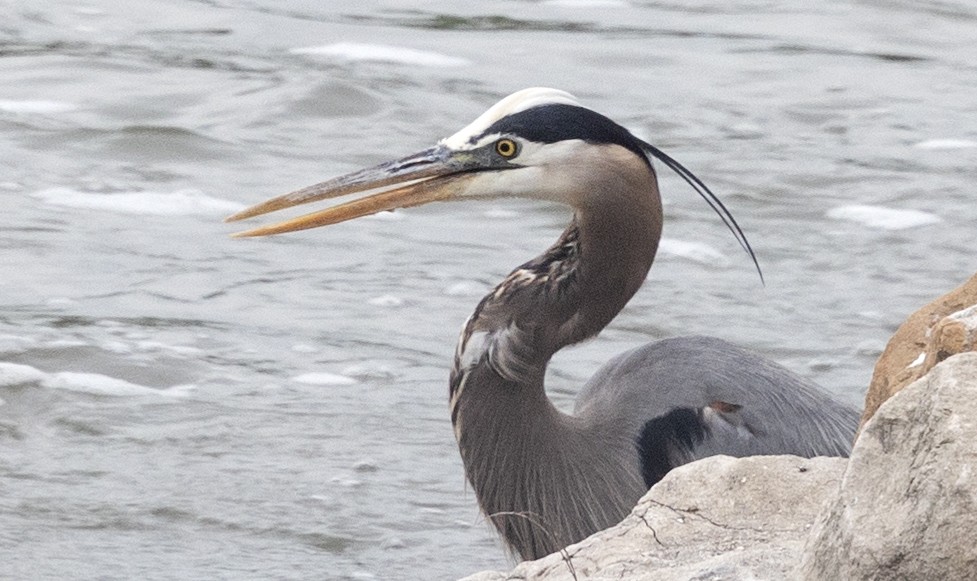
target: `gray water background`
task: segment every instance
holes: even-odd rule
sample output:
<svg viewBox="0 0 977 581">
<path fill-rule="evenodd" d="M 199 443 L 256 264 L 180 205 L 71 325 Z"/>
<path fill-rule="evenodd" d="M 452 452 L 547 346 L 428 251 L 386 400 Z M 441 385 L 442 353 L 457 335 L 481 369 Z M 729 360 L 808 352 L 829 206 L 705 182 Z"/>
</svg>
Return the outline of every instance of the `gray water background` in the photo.
<svg viewBox="0 0 977 581">
<path fill-rule="evenodd" d="M 235 209 L 358 167 L 415 151 L 460 128 L 503 95 L 529 85 L 561 87 L 666 150 L 710 184 L 735 213 L 760 256 L 766 287 L 715 216 L 680 179 L 661 171 L 667 240 L 644 288 L 599 338 L 556 356 L 547 379 L 552 399 L 567 410 L 577 389 L 603 360 L 646 341 L 689 332 L 716 335 L 761 352 L 859 405 L 877 355 L 904 316 L 977 271 L 974 242 L 977 213 L 977 5 L 969 1 L 415 2 L 132 1 L 0 2 L 0 443 L 0 579 L 447 579 L 509 564 L 466 485 L 447 416 L 447 371 L 459 328 L 482 294 L 510 270 L 552 243 L 568 220 L 567 209 L 517 200 L 435 205 L 273 239 L 232 240 L 222 218 Z"/>
</svg>

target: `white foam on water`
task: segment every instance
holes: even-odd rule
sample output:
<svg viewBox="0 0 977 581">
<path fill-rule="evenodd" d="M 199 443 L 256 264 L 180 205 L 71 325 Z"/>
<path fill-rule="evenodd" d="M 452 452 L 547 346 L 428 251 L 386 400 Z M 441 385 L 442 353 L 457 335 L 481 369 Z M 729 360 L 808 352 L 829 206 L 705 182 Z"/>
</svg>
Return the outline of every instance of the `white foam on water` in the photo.
<svg viewBox="0 0 977 581">
<path fill-rule="evenodd" d="M 68 112 L 78 108 L 74 103 L 49 100 L 4 100 L 0 99 L 0 111 L 11 113 L 24 114 L 56 114 Z"/>
<path fill-rule="evenodd" d="M 628 6 L 628 3 L 621 0 L 545 0 L 542 4 L 549 6 L 553 6 L 569 8 L 601 8 L 624 7 Z"/>
<path fill-rule="evenodd" d="M 343 375 L 352 376 L 380 378 L 392 378 L 397 376 L 397 372 L 388 363 L 377 360 L 368 360 L 363 362 L 346 367 L 342 371 Z"/>
<path fill-rule="evenodd" d="M 76 6 L 71 9 L 77 14 L 85 16 L 101 16 L 106 14 L 106 12 L 99 8 L 87 6 Z"/>
<path fill-rule="evenodd" d="M 945 150 L 960 149 L 977 148 L 977 141 L 962 139 L 943 138 L 945 139 L 933 139 L 927 140 L 914 144 L 914 147 L 921 149 L 934 150 Z"/>
<path fill-rule="evenodd" d="M 357 383 L 356 380 L 348 376 L 326 372 L 311 372 L 295 376 L 291 378 L 295 382 L 312 385 L 351 385 Z"/>
<path fill-rule="evenodd" d="M 169 215 L 218 214 L 232 213 L 245 208 L 242 204 L 208 196 L 196 190 L 181 190 L 169 193 L 157 192 L 122 192 L 112 193 L 86 192 L 64 187 L 57 187 L 34 192 L 32 196 L 52 205 L 80 209 L 89 209 L 124 214 L 152 215 L 163 216 Z"/>
<path fill-rule="evenodd" d="M 856 222 L 871 228 L 887 230 L 898 230 L 905 229 L 938 223 L 942 221 L 940 217 L 934 214 L 917 210 L 907 209 L 897 209 L 866 205 L 846 205 L 830 209 L 825 216 L 829 218 Z"/>
<path fill-rule="evenodd" d="M 111 396 L 147 396 L 184 397 L 197 386 L 191 384 L 174 386 L 163 389 L 159 389 L 135 384 L 116 378 L 94 373 L 66 372 L 47 373 L 29 365 L 4 362 L 0 362 L 0 387 L 4 387 L 29 384 L 39 384 L 48 388 Z"/>
<path fill-rule="evenodd" d="M 343 61 L 356 62 L 381 62 L 428 67 L 454 67 L 469 66 L 471 62 L 463 58 L 450 56 L 440 53 L 390 45 L 342 42 L 327 45 L 289 49 L 290 53 L 295 54 L 330 57 Z"/>
<path fill-rule="evenodd" d="M 482 215 L 487 218 L 498 219 L 505 219 L 518 217 L 519 213 L 513 210 L 504 208 L 492 208 L 482 212 Z"/>
<path fill-rule="evenodd" d="M 310 354 L 318 352 L 319 348 L 313 345 L 305 343 L 292 344 L 291 349 L 292 351 L 297 353 Z"/>
<path fill-rule="evenodd" d="M 4 362 L 0 362 L 0 387 L 14 386 L 35 383 L 40 383 L 49 375 L 44 372 L 28 365 L 19 364 Z"/>
<path fill-rule="evenodd" d="M 42 346 L 46 349 L 71 349 L 73 348 L 89 346 L 89 342 L 80 339 L 70 338 L 65 338 L 63 339 L 57 339 L 45 341 Z"/>
<path fill-rule="evenodd" d="M 728 264 L 728 260 L 723 253 L 708 245 L 700 242 L 679 240 L 678 239 L 662 238 L 658 247 L 658 251 L 659 255 L 669 257 L 676 257 L 690 260 L 698 263 L 712 265 L 724 265 Z"/>
<path fill-rule="evenodd" d="M 193 384 L 179 385 L 161 389 L 136 384 L 120 379 L 96 373 L 66 372 L 57 372 L 50 374 L 46 374 L 41 383 L 48 388 L 99 395 L 119 397 L 144 396 L 184 397 L 197 387 Z"/>
<path fill-rule="evenodd" d="M 113 340 L 108 340 L 99 342 L 99 348 L 108 352 L 121 355 L 129 355 L 133 353 L 133 349 L 131 345 L 123 341 Z"/>
<path fill-rule="evenodd" d="M 473 281 L 460 281 L 452 284 L 444 289 L 444 294 L 451 296 L 480 296 L 485 294 L 491 289 L 485 284 Z"/>
<path fill-rule="evenodd" d="M 206 353 L 200 348 L 182 345 L 174 345 L 151 340 L 137 340 L 134 346 L 139 352 L 148 353 L 165 353 L 182 357 L 196 357 L 204 355 Z"/>
<path fill-rule="evenodd" d="M 405 302 L 402 298 L 391 295 L 382 295 L 368 299 L 367 303 L 376 306 L 389 308 L 402 306 Z"/>
<path fill-rule="evenodd" d="M 38 344 L 37 340 L 19 335 L 9 334 L 0 334 L 0 352 L 4 352 L 8 353 L 15 352 L 21 352 Z"/>
</svg>

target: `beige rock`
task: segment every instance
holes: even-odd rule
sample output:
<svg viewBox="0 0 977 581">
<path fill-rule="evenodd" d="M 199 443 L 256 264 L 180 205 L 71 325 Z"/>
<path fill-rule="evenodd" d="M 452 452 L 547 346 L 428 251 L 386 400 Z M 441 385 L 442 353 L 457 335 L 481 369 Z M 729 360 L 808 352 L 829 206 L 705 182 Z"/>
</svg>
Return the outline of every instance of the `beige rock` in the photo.
<svg viewBox="0 0 977 581">
<path fill-rule="evenodd" d="M 977 273 L 965 283 L 913 313 L 894 334 L 876 364 L 871 382 L 866 395 L 860 430 L 884 401 L 926 373 L 937 363 L 952 354 L 974 349 L 973 334 L 968 347 L 966 341 L 959 341 L 959 328 L 948 321 L 949 329 L 933 332 L 943 326 L 942 321 L 947 316 L 977 304 Z M 925 359 L 919 361 L 921 354 Z"/>
<path fill-rule="evenodd" d="M 469 577 L 464 581 L 541 580 L 576 580 L 685 581 L 692 579 L 741 579 L 782 581 L 791 578 L 812 524 L 829 493 L 836 493 L 846 459 L 837 458 L 805 459 L 793 456 L 739 457 L 714 456 L 674 469 L 644 496 L 635 509 L 622 523 L 543 559 L 522 563 L 510 572 L 485 572 Z"/>
<path fill-rule="evenodd" d="M 938 364 L 953 355 L 977 350 L 977 304 L 947 316 L 942 319 L 934 326 L 927 346 L 922 373 L 926 373 Z"/>
<path fill-rule="evenodd" d="M 916 581 L 977 579 L 977 353 L 965 353 L 951 357 L 883 404 L 865 427 L 855 445 L 838 494 L 820 516 L 805 549 L 801 567 L 801 578 L 807 581 L 837 580 L 848 581 Z"/>
</svg>

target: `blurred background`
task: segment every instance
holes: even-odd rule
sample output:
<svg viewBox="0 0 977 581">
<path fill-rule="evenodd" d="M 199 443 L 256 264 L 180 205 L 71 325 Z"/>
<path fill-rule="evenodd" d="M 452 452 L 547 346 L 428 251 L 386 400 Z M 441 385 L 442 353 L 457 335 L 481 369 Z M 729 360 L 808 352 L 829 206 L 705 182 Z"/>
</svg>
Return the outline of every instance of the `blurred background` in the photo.
<svg viewBox="0 0 977 581">
<path fill-rule="evenodd" d="M 272 239 L 232 240 L 222 218 L 242 207 L 350 170 L 413 152 L 461 128 L 502 96 L 530 85 L 561 87 L 677 158 L 713 188 L 741 223 L 759 255 L 766 286 L 716 216 L 680 179 L 658 168 L 666 209 L 665 239 L 645 286 L 601 337 L 557 355 L 547 380 L 556 405 L 569 410 L 576 391 L 605 359 L 649 340 L 692 332 L 717 335 L 767 355 L 860 406 L 876 357 L 904 316 L 974 273 L 977 164 L 977 6 L 967 0 L 745 1 L 572 0 L 455 2 L 337 1 L 0 1 L 0 576 L 6 579 L 448 579 L 509 564 L 465 481 L 447 414 L 447 373 L 459 329 L 481 296 L 514 267 L 549 246 L 570 219 L 566 208 L 514 200 L 428 206 Z"/>
</svg>

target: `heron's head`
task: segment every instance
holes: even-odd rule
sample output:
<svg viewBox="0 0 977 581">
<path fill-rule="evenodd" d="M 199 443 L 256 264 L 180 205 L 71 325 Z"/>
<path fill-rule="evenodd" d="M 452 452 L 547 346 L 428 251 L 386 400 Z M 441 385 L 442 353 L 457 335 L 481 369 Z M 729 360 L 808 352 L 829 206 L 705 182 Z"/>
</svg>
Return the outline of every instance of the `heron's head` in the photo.
<svg viewBox="0 0 977 581">
<path fill-rule="evenodd" d="M 379 212 L 445 200 L 513 196 L 556 201 L 579 207 L 595 202 L 594 193 L 615 188 L 657 200 L 657 186 L 650 159 L 657 158 L 687 181 L 721 217 L 747 251 L 754 255 L 732 216 L 706 186 L 684 166 L 608 118 L 579 104 L 569 93 L 549 88 L 528 88 L 505 97 L 464 128 L 427 149 L 400 159 L 354 172 L 268 200 L 230 216 L 227 221 L 235 221 L 310 202 L 365 192 L 373 192 L 366 196 L 299 217 L 235 234 L 241 237 L 270 235 L 334 224 Z"/>
<path fill-rule="evenodd" d="M 382 211 L 419 205 L 440 200 L 513 196 L 550 200 L 576 205 L 582 202 L 580 192 L 590 192 L 586 182 L 600 179 L 598 168 L 607 170 L 605 178 L 613 175 L 613 167 L 628 164 L 640 166 L 646 180 L 654 181 L 654 176 L 642 142 L 621 126 L 604 116 L 580 105 L 570 94 L 553 89 L 531 88 L 514 93 L 500 101 L 467 126 L 429 148 L 409 156 L 332 179 L 264 202 L 229 217 L 230 222 L 309 202 L 371 191 L 371 195 L 287 221 L 243 232 L 237 236 L 262 236 L 327 225 Z"/>
</svg>

